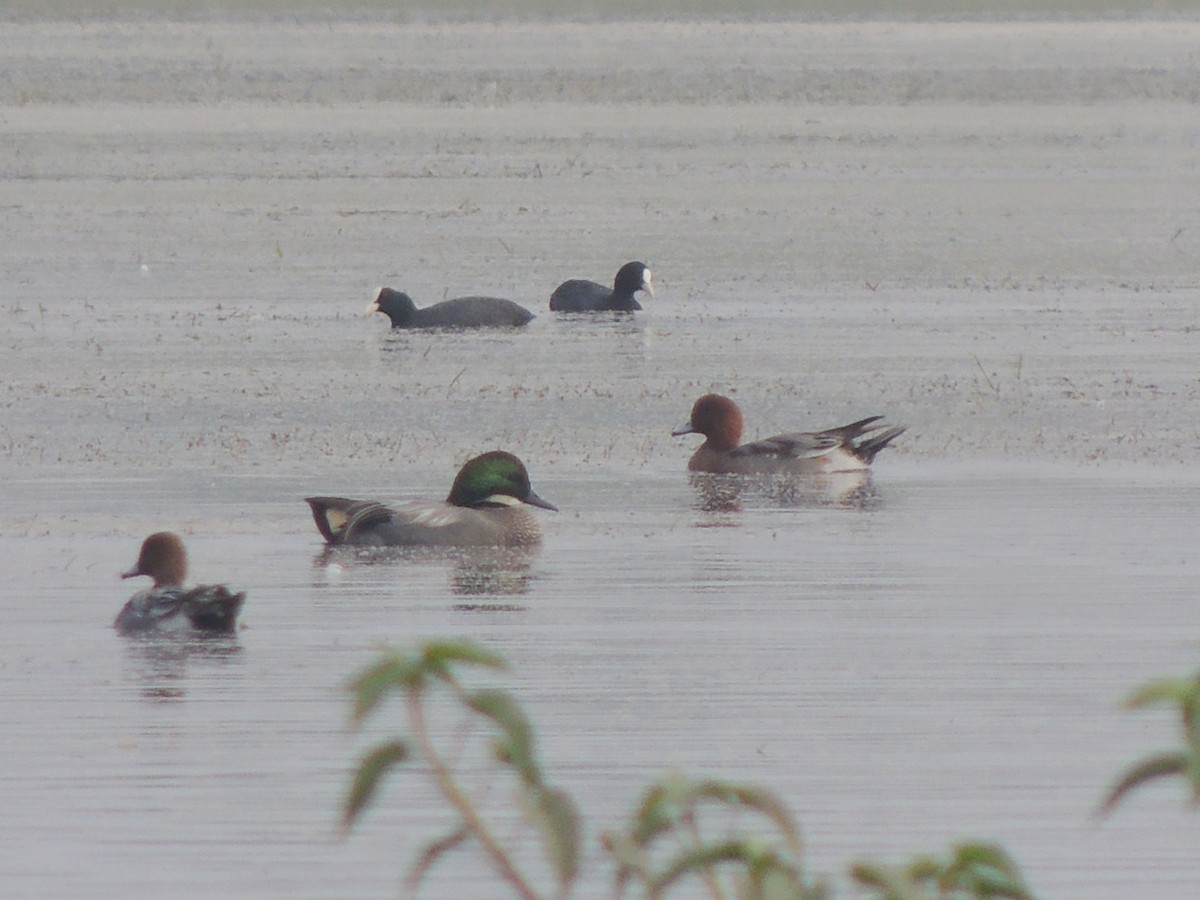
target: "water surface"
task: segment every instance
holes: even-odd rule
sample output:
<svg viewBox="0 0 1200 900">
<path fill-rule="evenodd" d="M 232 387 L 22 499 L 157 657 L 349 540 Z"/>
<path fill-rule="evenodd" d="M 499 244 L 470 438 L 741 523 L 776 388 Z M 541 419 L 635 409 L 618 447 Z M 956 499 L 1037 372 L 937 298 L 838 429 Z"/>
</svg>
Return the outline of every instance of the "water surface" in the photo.
<svg viewBox="0 0 1200 900">
<path fill-rule="evenodd" d="M 812 868 L 835 876 L 861 855 L 906 858 L 972 835 L 1003 842 L 1045 897 L 1191 896 L 1200 874 L 1179 786 L 1145 789 L 1103 822 L 1091 812 L 1121 767 L 1176 740 L 1169 716 L 1118 709 L 1134 684 L 1194 666 L 1197 475 L 1195 120 L 1195 24 L 682 26 L 288 24 L 209 23 L 22 23 L 0 34 L 10 88 L 0 102 L 8 143 L 0 252 L 0 430 L 3 705 L 0 881 L 10 896 L 393 896 L 408 855 L 447 821 L 419 779 L 398 782 L 350 836 L 338 833 L 338 811 L 352 763 L 369 738 L 349 733 L 344 683 L 384 645 L 465 635 L 503 653 L 544 737 L 544 762 L 587 811 L 591 837 L 629 811 L 646 781 L 673 767 L 770 784 L 802 819 Z M 464 458 L 495 446 L 516 451 L 560 514 L 538 513 L 548 535 L 541 552 L 516 558 L 328 556 L 309 519 L 303 496 L 443 497 Z M 803 491 L 703 492 L 683 472 L 695 439 L 669 437 L 698 395 L 715 388 L 739 399 L 752 437 L 882 415 L 909 425 L 860 495 Z M 197 580 L 226 582 L 250 594 L 237 638 L 191 644 L 120 640 L 108 626 L 130 590 L 117 579 L 149 531 L 183 532 Z M 383 283 L 425 302 L 478 291 L 513 297 L 540 314 L 523 332 L 395 335 L 360 313 Z M 551 318 L 548 294 L 565 277 L 607 278 L 634 257 L 652 265 L 660 291 L 638 318 Z M 494 895 L 476 867 L 462 864 L 431 894 Z M 597 62 L 631 39 L 637 60 L 612 79 Z M 605 871 L 594 867 L 583 895 L 602 895 Z"/>
</svg>

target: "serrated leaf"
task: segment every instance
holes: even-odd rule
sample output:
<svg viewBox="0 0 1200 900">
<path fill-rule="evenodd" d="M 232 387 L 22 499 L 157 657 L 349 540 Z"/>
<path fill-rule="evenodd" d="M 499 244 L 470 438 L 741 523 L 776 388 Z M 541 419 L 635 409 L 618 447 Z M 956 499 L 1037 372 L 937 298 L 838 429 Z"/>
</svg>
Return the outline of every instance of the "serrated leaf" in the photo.
<svg viewBox="0 0 1200 900">
<path fill-rule="evenodd" d="M 517 699 L 507 691 L 496 689 L 482 689 L 468 693 L 465 697 L 470 708 L 493 721 L 500 728 L 501 736 L 496 742 L 497 754 L 501 761 L 514 768 L 524 783 L 533 784 L 540 782 L 541 776 L 535 755 L 533 728 Z"/>
<path fill-rule="evenodd" d="M 521 794 L 527 815 L 537 828 L 547 858 L 553 867 L 560 885 L 564 886 L 574 881 L 578 875 L 582 848 L 582 828 L 578 811 L 570 795 L 560 789 L 554 789 L 538 784 L 527 787 Z"/>
<path fill-rule="evenodd" d="M 343 824 L 347 827 L 352 825 L 364 808 L 370 803 L 381 780 L 392 768 L 409 758 L 410 752 L 408 745 L 402 740 L 393 740 L 380 745 L 368 753 L 359 766 L 346 802 L 343 817 Z"/>
<path fill-rule="evenodd" d="M 419 686 L 421 679 L 420 669 L 413 657 L 392 652 L 387 654 L 378 662 L 370 666 L 350 682 L 349 689 L 354 695 L 352 719 L 355 724 L 361 723 L 364 718 L 372 713 L 392 690 L 409 690 Z"/>
<path fill-rule="evenodd" d="M 448 676 L 454 664 L 466 664 L 501 671 L 508 669 L 507 663 L 502 656 L 469 640 L 431 641 L 425 644 L 422 655 L 423 668 L 430 673 L 443 677 Z"/>
<path fill-rule="evenodd" d="M 1147 759 L 1135 765 L 1122 776 L 1099 807 L 1098 813 L 1102 815 L 1107 814 L 1125 794 L 1134 788 L 1161 776 L 1186 774 L 1189 762 L 1188 757 L 1181 753 L 1164 753 Z"/>
</svg>

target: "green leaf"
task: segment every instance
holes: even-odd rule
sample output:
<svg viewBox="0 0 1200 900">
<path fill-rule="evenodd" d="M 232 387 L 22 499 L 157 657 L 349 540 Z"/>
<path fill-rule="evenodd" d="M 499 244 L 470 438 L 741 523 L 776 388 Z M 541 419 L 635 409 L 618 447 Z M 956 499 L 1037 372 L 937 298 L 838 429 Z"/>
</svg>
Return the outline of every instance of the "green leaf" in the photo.
<svg viewBox="0 0 1200 900">
<path fill-rule="evenodd" d="M 466 841 L 470 836 L 470 831 L 466 826 L 462 826 L 442 838 L 430 842 L 414 862 L 405 880 L 409 895 L 415 896 L 418 888 L 431 867 L 444 855 Z"/>
<path fill-rule="evenodd" d="M 526 784 L 538 784 L 542 779 L 535 757 L 533 728 L 519 703 L 510 692 L 498 689 L 482 689 L 468 693 L 465 698 L 470 708 L 493 721 L 500 728 L 501 736 L 496 743 L 497 756 L 503 762 L 513 767 Z"/>
<path fill-rule="evenodd" d="M 350 682 L 349 689 L 354 695 L 353 723 L 359 724 L 372 713 L 389 693 L 395 690 L 409 691 L 420 687 L 422 677 L 419 665 L 411 655 L 403 655 L 391 650 L 378 662 L 370 666 Z"/>
<path fill-rule="evenodd" d="M 769 865 L 762 873 L 750 896 L 757 900 L 823 900 L 829 895 L 824 885 L 805 885 L 797 873 L 788 869 Z"/>
<path fill-rule="evenodd" d="M 743 841 L 731 840 L 720 843 L 705 845 L 685 850 L 672 859 L 660 874 L 651 881 L 649 892 L 651 896 L 658 896 L 666 892 L 670 887 L 683 878 L 703 871 L 725 862 L 744 860 L 746 855 Z"/>
<path fill-rule="evenodd" d="M 1168 702 L 1178 705 L 1185 706 L 1197 703 L 1197 695 L 1200 691 L 1200 686 L 1194 678 L 1187 679 L 1163 679 L 1150 682 L 1135 690 L 1125 701 L 1126 708 L 1135 709 L 1162 702 Z"/>
<path fill-rule="evenodd" d="M 507 670 L 507 664 L 502 656 L 469 640 L 431 641 L 425 644 L 422 655 L 423 668 L 428 672 L 443 678 L 448 677 L 454 664 L 472 665 L 499 671 Z"/>
<path fill-rule="evenodd" d="M 638 846 L 645 846 L 652 842 L 654 838 L 673 827 L 677 819 L 678 806 L 673 794 L 661 783 L 648 789 L 635 813 L 631 837 Z"/>
<path fill-rule="evenodd" d="M 560 886 L 564 886 L 574 881 L 578 875 L 581 857 L 582 841 L 582 827 L 577 808 L 569 794 L 561 789 L 554 789 L 538 784 L 527 787 L 521 795 L 528 817 L 538 829 L 547 858 L 555 870 Z"/>
<path fill-rule="evenodd" d="M 343 817 L 343 823 L 345 827 L 351 826 L 365 807 L 370 803 L 381 780 L 390 769 L 408 759 L 411 754 L 407 743 L 401 740 L 394 740 L 385 743 L 370 751 L 360 764 L 346 802 Z"/>
<path fill-rule="evenodd" d="M 802 854 L 800 832 L 786 806 L 770 792 L 759 788 L 711 779 L 695 780 L 674 773 L 663 779 L 647 792 L 635 816 L 633 839 L 643 845 L 647 845 L 660 835 L 674 827 L 682 818 L 692 815 L 701 804 L 708 802 L 755 811 L 771 820 L 787 843 L 789 851 L 799 858 Z"/>
<path fill-rule="evenodd" d="M 903 870 L 896 866 L 867 862 L 856 862 L 851 869 L 851 875 L 860 884 L 879 893 L 879 900 L 930 900 L 930 896 L 914 879 L 911 870 Z"/>
<path fill-rule="evenodd" d="M 1111 790 L 1098 809 L 1098 814 L 1103 815 L 1111 811 L 1126 793 L 1150 780 L 1161 776 L 1186 774 L 1189 766 L 1189 757 L 1182 753 L 1164 753 L 1149 758 L 1135 765 L 1125 773 Z"/>
<path fill-rule="evenodd" d="M 617 869 L 614 879 L 614 896 L 621 897 L 630 878 L 636 876 L 644 884 L 648 884 L 651 879 L 649 858 L 637 844 L 625 835 L 610 831 L 601 834 L 601 844 L 617 863 Z"/>
</svg>

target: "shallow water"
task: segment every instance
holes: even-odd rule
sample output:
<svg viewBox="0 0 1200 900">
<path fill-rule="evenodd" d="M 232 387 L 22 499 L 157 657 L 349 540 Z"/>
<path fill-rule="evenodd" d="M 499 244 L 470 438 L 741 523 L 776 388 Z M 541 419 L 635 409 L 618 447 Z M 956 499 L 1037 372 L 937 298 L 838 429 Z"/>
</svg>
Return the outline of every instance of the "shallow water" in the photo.
<svg viewBox="0 0 1200 900">
<path fill-rule="evenodd" d="M 393 896 L 405 860 L 444 820 L 416 779 L 403 780 L 349 837 L 338 834 L 336 813 L 363 740 L 348 732 L 344 684 L 383 644 L 468 635 L 504 653 L 543 736 L 545 764 L 585 807 L 592 836 L 632 808 L 641 785 L 671 766 L 763 782 L 779 790 L 803 821 L 811 867 L 834 876 L 859 856 L 906 857 L 971 835 L 1002 841 L 1046 897 L 1190 896 L 1200 876 L 1179 786 L 1146 789 L 1103 822 L 1090 814 L 1120 768 L 1176 739 L 1167 715 L 1122 713 L 1120 698 L 1148 677 L 1190 671 L 1195 662 L 1193 525 L 1197 488 L 1195 98 L 1178 92 L 1195 74 L 1196 25 L 639 27 L 640 54 L 611 99 L 576 26 L 269 26 L 22 24 L 0 33 L 0 55 L 25 87 L 0 108 L 14 153 L 5 156 L 0 329 L 3 604 L 0 880 L 9 896 Z M 310 493 L 442 497 L 463 458 L 496 445 L 518 452 L 558 514 L 539 512 L 547 542 L 528 558 L 326 555 L 301 499 Z M 683 474 L 694 441 L 668 435 L 708 389 L 735 394 L 754 437 L 881 414 L 910 425 L 860 492 L 703 491 Z M 186 535 L 195 577 L 249 591 L 237 639 L 177 645 L 119 639 L 108 626 L 130 589 L 117 580 L 146 534 L 163 527 Z M 540 313 L 525 332 L 393 335 L 361 312 L 381 282 L 409 291 L 421 304 L 462 293 L 497 292 Z M 637 319 L 550 317 L 548 292 L 566 276 L 607 277 L 631 257 L 651 263 L 660 289 Z M 439 872 L 459 895 L 494 895 L 472 864 Z M 411 94 L 395 68 L 370 63 L 401 43 L 418 81 Z M 625 38 L 620 26 L 597 26 L 601 48 Z M 599 866 L 585 895 L 603 893 Z"/>
</svg>

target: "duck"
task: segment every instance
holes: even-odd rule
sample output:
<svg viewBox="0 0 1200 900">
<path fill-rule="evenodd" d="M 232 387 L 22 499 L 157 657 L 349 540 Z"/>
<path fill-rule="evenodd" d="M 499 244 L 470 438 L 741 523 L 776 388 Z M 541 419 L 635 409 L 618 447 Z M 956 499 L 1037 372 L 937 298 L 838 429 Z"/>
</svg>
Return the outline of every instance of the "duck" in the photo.
<svg viewBox="0 0 1200 900">
<path fill-rule="evenodd" d="M 557 507 L 534 493 L 526 467 L 516 455 L 496 449 L 471 458 L 461 467 L 444 502 L 414 502 L 390 506 L 376 501 L 329 497 L 306 497 L 319 532 L 329 545 L 470 547 L 475 546 L 524 546 L 539 543 L 543 534 L 537 520 L 528 509 L 530 505 L 557 512 Z"/>
<path fill-rule="evenodd" d="M 153 586 L 133 594 L 114 620 L 114 627 L 120 634 L 159 633 L 184 633 L 229 634 L 235 631 L 236 621 L 246 596 L 244 592 L 234 593 L 223 585 L 201 585 L 190 588 L 182 587 L 187 575 L 187 554 L 182 540 L 173 532 L 157 532 L 147 537 L 142 544 L 136 564 L 120 576 L 124 579 L 145 576 L 153 578 Z"/>
<path fill-rule="evenodd" d="M 878 453 L 906 430 L 906 426 L 888 426 L 880 423 L 884 416 L 872 416 L 847 425 L 816 432 L 785 433 L 746 444 L 739 444 L 743 429 L 743 417 L 737 404 L 728 397 L 711 393 L 698 398 L 692 409 L 689 420 L 671 432 L 676 436 L 693 433 L 702 434 L 707 439 L 693 454 L 688 463 L 689 471 L 721 474 L 794 475 L 848 472 L 867 470 Z"/>
<path fill-rule="evenodd" d="M 368 309 L 368 313 L 379 312 L 388 315 L 393 329 L 421 329 L 512 328 L 525 326 L 535 317 L 529 310 L 508 299 L 485 296 L 468 296 L 447 300 L 419 309 L 409 295 L 384 286 Z"/>
<path fill-rule="evenodd" d="M 652 273 L 645 263 L 633 261 L 625 264 L 618 270 L 611 289 L 599 283 L 582 279 L 572 279 L 564 282 L 555 289 L 550 298 L 550 310 L 560 312 L 617 311 L 633 312 L 643 308 L 633 295 L 643 290 L 653 298 Z"/>
</svg>

